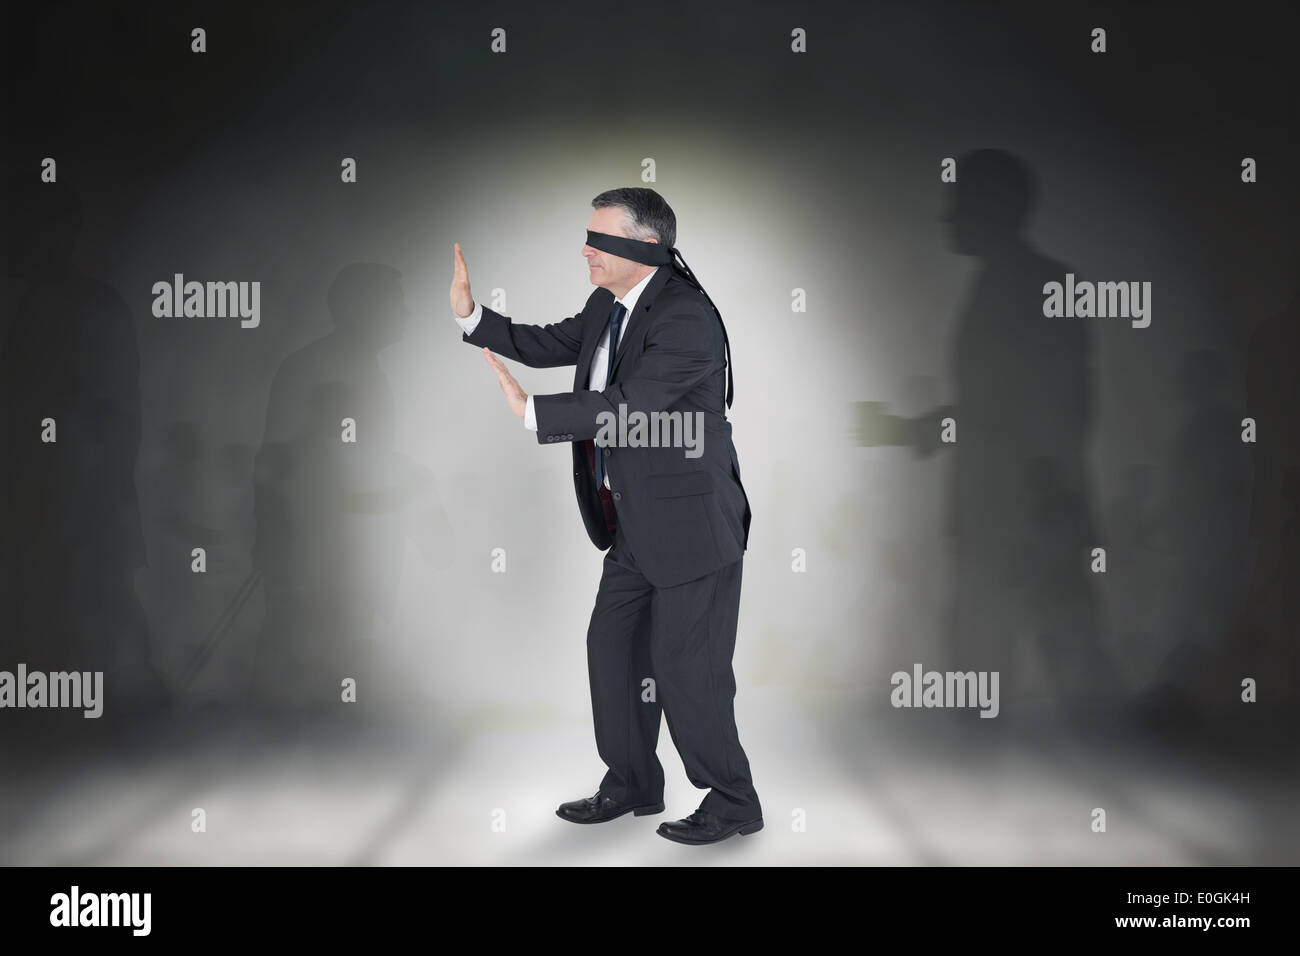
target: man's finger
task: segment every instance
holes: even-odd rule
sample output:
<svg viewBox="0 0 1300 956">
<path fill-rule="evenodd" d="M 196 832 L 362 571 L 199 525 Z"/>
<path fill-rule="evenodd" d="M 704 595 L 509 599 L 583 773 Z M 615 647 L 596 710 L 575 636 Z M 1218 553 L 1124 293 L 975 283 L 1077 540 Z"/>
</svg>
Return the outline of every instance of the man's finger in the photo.
<svg viewBox="0 0 1300 956">
<path fill-rule="evenodd" d="M 499 380 L 505 389 L 507 381 L 518 388 L 517 383 L 501 361 L 486 348 L 484 348 L 485 356 L 490 365 L 497 375 Z"/>
</svg>

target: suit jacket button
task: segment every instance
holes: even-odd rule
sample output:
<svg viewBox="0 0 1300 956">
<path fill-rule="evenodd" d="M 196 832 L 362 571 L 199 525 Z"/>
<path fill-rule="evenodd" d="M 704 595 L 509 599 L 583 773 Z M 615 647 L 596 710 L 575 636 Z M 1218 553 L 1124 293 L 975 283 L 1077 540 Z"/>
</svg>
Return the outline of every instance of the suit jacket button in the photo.
<svg viewBox="0 0 1300 956">
<path fill-rule="evenodd" d="M 604 455 L 608 458 L 611 454 L 611 449 L 607 448 L 605 449 L 604 450 Z"/>
<path fill-rule="evenodd" d="M 617 492 L 613 492 L 612 496 L 613 500 L 617 501 L 621 500 L 621 493 Z"/>
</svg>

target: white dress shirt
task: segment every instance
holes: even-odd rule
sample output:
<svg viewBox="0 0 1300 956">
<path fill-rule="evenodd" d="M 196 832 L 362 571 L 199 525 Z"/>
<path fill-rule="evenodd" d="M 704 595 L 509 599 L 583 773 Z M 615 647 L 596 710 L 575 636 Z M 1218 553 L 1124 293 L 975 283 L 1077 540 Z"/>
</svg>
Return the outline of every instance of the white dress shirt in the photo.
<svg viewBox="0 0 1300 956">
<path fill-rule="evenodd" d="M 590 390 L 603 391 L 610 361 L 609 327 L 607 323 L 593 356 L 588 385 Z M 648 282 L 656 275 L 661 266 L 646 275 L 623 297 L 616 297 L 616 301 L 623 304 L 627 312 L 620 327 L 619 340 L 614 345 L 616 349 L 625 339 L 627 329 L 634 315 L 637 303 Z M 453 316 L 466 335 L 471 334 L 482 317 L 482 303 L 476 303 L 473 311 L 467 317 Z M 530 430 L 537 431 L 537 426 L 534 408 L 533 395 L 528 396 L 523 424 Z M 610 487 L 607 473 L 604 481 L 606 488 Z"/>
</svg>

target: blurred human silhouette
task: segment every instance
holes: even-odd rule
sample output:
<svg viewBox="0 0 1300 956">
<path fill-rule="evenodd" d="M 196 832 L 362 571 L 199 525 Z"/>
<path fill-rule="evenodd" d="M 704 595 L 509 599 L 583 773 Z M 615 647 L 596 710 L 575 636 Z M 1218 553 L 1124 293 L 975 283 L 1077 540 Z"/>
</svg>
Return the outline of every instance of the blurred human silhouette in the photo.
<svg viewBox="0 0 1300 956">
<path fill-rule="evenodd" d="M 1188 705 L 1207 711 L 1235 705 L 1237 679 L 1227 666 L 1235 654 L 1229 636 L 1241 608 L 1246 577 L 1241 558 L 1246 546 L 1251 467 L 1248 448 L 1240 439 L 1242 412 L 1227 396 L 1228 366 L 1221 356 L 1207 349 L 1191 349 L 1183 354 L 1177 376 L 1178 394 L 1184 410 L 1171 450 L 1171 472 L 1164 525 L 1170 546 L 1166 559 L 1168 590 L 1161 630 L 1178 641 L 1164 670 L 1167 682 Z"/>
<path fill-rule="evenodd" d="M 255 704 L 268 709 L 307 709 L 339 706 L 345 678 L 355 679 L 359 706 L 380 696 L 369 682 L 376 615 L 391 622 L 407 537 L 433 562 L 442 566 L 450 552 L 450 529 L 428 470 L 394 451 L 395 411 L 393 394 L 376 357 L 381 350 L 399 341 L 409 313 L 397 271 L 385 265 L 358 263 L 342 268 L 330 287 L 327 299 L 335 330 L 285 358 L 272 381 L 263 441 L 255 466 L 256 538 L 253 563 L 263 576 L 266 612 L 251 688 Z"/>
<path fill-rule="evenodd" d="M 960 157 L 945 216 L 953 252 L 978 259 L 981 267 L 958 318 L 952 355 L 956 403 L 913 418 L 886 415 L 880 402 L 858 406 L 859 443 L 909 445 L 920 456 L 949 448 L 953 459 L 945 525 L 955 569 L 944 670 L 1000 670 L 1005 711 L 1044 691 L 1068 710 L 1117 693 L 1116 676 L 1105 648 L 1090 564 L 1092 548 L 1104 544 L 1095 532 L 1086 457 L 1092 418 L 1092 319 L 1046 318 L 1043 313 L 1043 284 L 1062 281 L 1071 268 L 1032 249 L 1024 232 L 1038 193 L 1033 174 L 1021 159 L 1005 151 L 984 148 Z M 955 442 L 941 442 L 942 421 L 950 416 L 955 423 Z M 1051 685 L 1037 692 L 1029 677 L 1037 666 Z"/>
<path fill-rule="evenodd" d="M 1109 519 L 1106 535 L 1111 566 L 1123 568 L 1123 574 L 1112 574 L 1107 582 L 1113 605 L 1123 615 L 1116 627 L 1116 639 L 1128 652 L 1127 664 L 1148 665 L 1162 654 L 1162 647 L 1172 635 L 1161 641 L 1162 623 L 1159 618 L 1164 606 L 1171 540 L 1165 526 L 1169 511 L 1158 498 L 1152 463 L 1132 461 L 1121 470 L 1119 493 L 1109 502 L 1106 512 Z"/>
<path fill-rule="evenodd" d="M 165 704 L 167 696 L 155 669 L 147 623 L 133 582 L 146 557 L 134 472 L 140 441 L 139 357 L 135 327 L 127 304 L 112 287 L 84 273 L 72 259 L 82 220 L 81 202 L 66 183 L 41 183 L 35 169 L 6 175 L 4 270 L 18 290 L 8 302 L 0 350 L 0 533 L 0 615 L 6 665 L 26 663 L 30 670 L 104 671 L 104 717 L 151 709 Z M 55 442 L 42 441 L 46 418 L 53 421 Z"/>
<path fill-rule="evenodd" d="M 1115 517 L 1115 527 L 1111 534 L 1116 541 L 1123 543 L 1126 553 L 1133 555 L 1159 551 L 1167 546 L 1161 525 L 1161 517 L 1153 483 L 1153 468 L 1148 462 L 1134 462 L 1125 467 L 1122 474 L 1120 493 L 1112 502 L 1108 510 Z"/>
<path fill-rule="evenodd" d="M 155 553 L 170 555 L 167 561 L 155 561 L 137 582 L 149 614 L 156 641 L 158 663 L 173 694 L 192 697 L 190 684 L 199 676 L 196 659 L 206 644 L 211 624 L 219 620 L 232 594 L 248 575 L 247 559 L 252 545 L 252 445 L 233 441 L 218 447 L 198 421 L 178 420 L 167 422 L 139 470 L 141 496 L 150 503 L 145 515 L 147 537 Z M 208 696 L 224 696 L 234 682 L 243 687 L 241 662 L 226 655 L 220 667 L 202 668 Z M 205 550 L 204 573 L 194 574 L 192 551 L 199 546 Z M 248 648 L 248 629 L 257 624 L 245 615 L 237 623 Z"/>
</svg>

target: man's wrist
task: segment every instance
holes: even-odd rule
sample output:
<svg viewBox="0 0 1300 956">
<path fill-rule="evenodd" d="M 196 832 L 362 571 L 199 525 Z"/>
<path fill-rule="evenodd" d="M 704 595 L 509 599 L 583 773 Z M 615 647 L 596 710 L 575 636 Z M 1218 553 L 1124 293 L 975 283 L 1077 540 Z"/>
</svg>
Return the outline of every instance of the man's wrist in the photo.
<svg viewBox="0 0 1300 956">
<path fill-rule="evenodd" d="M 453 317 L 466 336 L 472 334 L 482 317 L 482 305 L 476 302 L 474 308 L 469 315 L 462 317 L 458 315 L 453 311 Z"/>
</svg>

